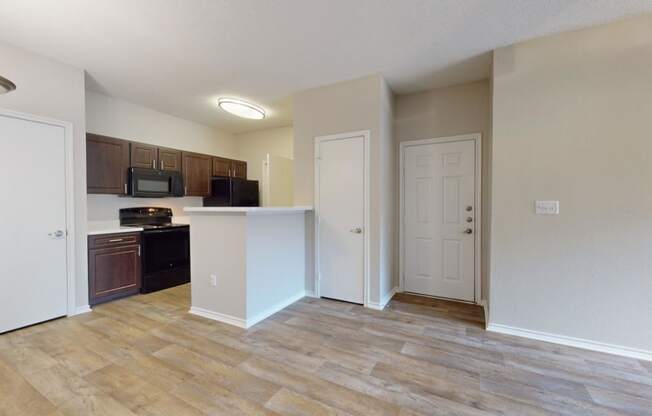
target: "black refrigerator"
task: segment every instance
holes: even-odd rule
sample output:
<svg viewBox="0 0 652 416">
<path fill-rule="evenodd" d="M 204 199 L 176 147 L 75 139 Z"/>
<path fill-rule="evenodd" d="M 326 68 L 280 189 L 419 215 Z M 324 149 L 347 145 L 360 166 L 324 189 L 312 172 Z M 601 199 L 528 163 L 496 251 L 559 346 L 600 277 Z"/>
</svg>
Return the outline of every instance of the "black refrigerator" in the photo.
<svg viewBox="0 0 652 416">
<path fill-rule="evenodd" d="M 259 206 L 259 190 L 258 181 L 227 177 L 213 177 L 211 180 L 211 196 L 203 199 L 203 205 L 208 207 L 212 206 L 217 207 L 222 206 L 229 207 L 244 207 Z"/>
</svg>

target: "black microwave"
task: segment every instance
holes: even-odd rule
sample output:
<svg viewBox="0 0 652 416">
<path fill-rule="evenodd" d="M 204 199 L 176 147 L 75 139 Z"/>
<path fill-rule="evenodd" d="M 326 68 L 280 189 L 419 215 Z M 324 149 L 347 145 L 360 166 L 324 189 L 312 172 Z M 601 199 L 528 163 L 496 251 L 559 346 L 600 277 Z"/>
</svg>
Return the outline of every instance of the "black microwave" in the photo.
<svg viewBox="0 0 652 416">
<path fill-rule="evenodd" d="M 153 198 L 160 197 L 180 197 L 184 196 L 183 176 L 177 171 L 167 171 L 145 168 L 129 168 L 129 184 L 128 195 L 135 197 Z"/>
</svg>

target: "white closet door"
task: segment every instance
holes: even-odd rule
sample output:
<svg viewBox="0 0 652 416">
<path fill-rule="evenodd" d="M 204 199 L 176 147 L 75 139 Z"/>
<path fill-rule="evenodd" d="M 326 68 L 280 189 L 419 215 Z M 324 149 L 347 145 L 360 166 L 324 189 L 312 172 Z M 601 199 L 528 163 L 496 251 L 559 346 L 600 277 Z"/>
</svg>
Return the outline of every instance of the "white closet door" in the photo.
<svg viewBox="0 0 652 416">
<path fill-rule="evenodd" d="M 0 216 L 3 226 L 0 235 L 0 252 L 2 256 L 0 280 L 0 333 L 65 315 L 67 311 L 66 202 L 65 171 L 65 133 L 62 127 L 0 115 L 0 145 L 6 154 L 0 167 L 0 187 L 4 196 L 3 202 L 0 206 Z"/>
</svg>

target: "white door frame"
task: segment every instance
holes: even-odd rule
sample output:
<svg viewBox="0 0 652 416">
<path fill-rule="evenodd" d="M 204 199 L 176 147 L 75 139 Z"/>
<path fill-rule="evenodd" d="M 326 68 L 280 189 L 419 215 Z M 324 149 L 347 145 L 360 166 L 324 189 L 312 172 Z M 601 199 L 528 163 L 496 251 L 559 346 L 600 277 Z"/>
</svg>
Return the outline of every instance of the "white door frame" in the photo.
<svg viewBox="0 0 652 416">
<path fill-rule="evenodd" d="M 369 206 L 370 196 L 370 130 L 358 131 L 315 137 L 314 142 L 314 203 L 315 207 L 314 230 L 315 253 L 314 270 L 314 278 L 315 296 L 320 298 L 320 277 L 319 272 L 320 268 L 319 249 L 319 229 L 320 215 L 319 186 L 320 181 L 319 172 L 319 144 L 323 142 L 346 139 L 363 136 L 363 142 L 364 164 L 363 173 L 364 177 L 363 214 L 364 219 L 363 230 L 363 270 L 364 280 L 363 284 L 364 306 L 368 307 L 369 296 L 370 246 L 370 210 Z"/>
<path fill-rule="evenodd" d="M 67 283 L 67 316 L 72 316 L 76 314 L 76 276 L 75 269 L 76 265 L 75 250 L 75 209 L 74 186 L 74 155 L 73 150 L 74 140 L 72 123 L 34 115 L 18 112 L 12 110 L 0 108 L 0 116 L 61 127 L 64 129 L 65 141 L 65 167 L 66 217 L 66 249 L 67 259 L 66 263 Z"/>
<path fill-rule="evenodd" d="M 481 288 L 482 260 L 481 252 L 482 232 L 482 204 L 481 193 L 482 185 L 481 181 L 482 163 L 482 142 L 480 133 L 469 134 L 420 140 L 415 140 L 401 141 L 400 146 L 399 169 L 399 196 L 400 200 L 399 207 L 399 251 L 400 289 L 402 293 L 405 287 L 404 264 L 404 234 L 405 226 L 404 207 L 405 203 L 404 186 L 404 164 L 405 150 L 407 147 L 450 142 L 455 142 L 472 140 L 475 144 L 475 220 L 474 247 L 475 251 L 474 266 L 475 287 L 474 294 L 474 302 L 480 305 L 482 298 Z"/>
</svg>

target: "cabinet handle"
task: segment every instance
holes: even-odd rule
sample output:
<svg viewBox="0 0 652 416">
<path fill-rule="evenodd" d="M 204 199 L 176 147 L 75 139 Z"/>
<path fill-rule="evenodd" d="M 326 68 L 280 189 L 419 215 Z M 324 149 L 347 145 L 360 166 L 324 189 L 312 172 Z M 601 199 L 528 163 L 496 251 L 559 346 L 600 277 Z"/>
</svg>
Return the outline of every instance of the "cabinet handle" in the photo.
<svg viewBox="0 0 652 416">
<path fill-rule="evenodd" d="M 138 255 L 140 258 L 141 254 L 141 247 L 139 244 L 138 249 Z"/>
<path fill-rule="evenodd" d="M 161 161 L 160 164 L 160 169 L 163 170 L 164 170 L 164 161 Z"/>
<path fill-rule="evenodd" d="M 187 189 L 187 186 L 185 186 L 184 189 L 184 195 L 188 196 L 187 195 L 188 193 Z"/>
<path fill-rule="evenodd" d="M 123 238 L 119 238 L 115 239 L 110 239 L 109 242 L 112 243 L 116 242 L 120 242 L 124 240 Z"/>
<path fill-rule="evenodd" d="M 152 162 L 154 170 L 155 169 L 157 168 L 157 162 L 155 158 Z"/>
<path fill-rule="evenodd" d="M 124 185 L 124 194 L 126 195 L 128 192 L 128 188 L 127 190 L 128 186 L 126 182 Z"/>
</svg>

